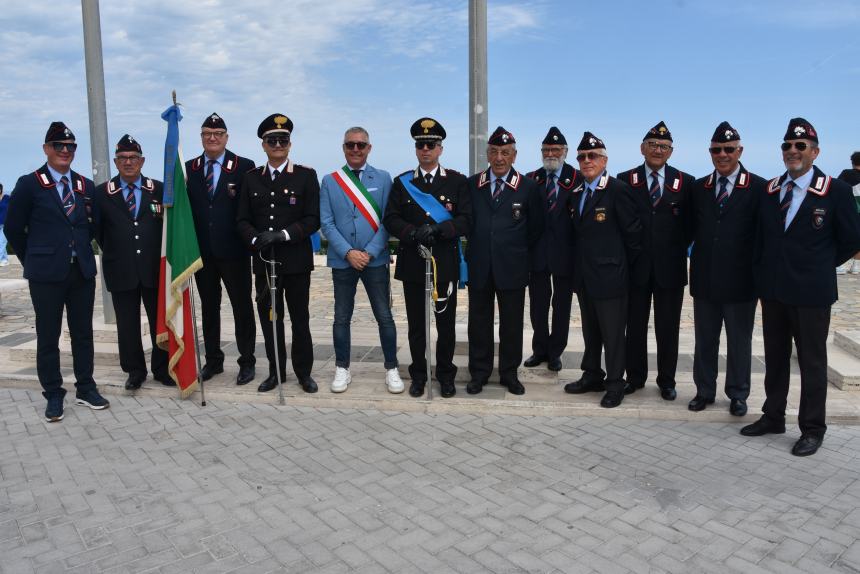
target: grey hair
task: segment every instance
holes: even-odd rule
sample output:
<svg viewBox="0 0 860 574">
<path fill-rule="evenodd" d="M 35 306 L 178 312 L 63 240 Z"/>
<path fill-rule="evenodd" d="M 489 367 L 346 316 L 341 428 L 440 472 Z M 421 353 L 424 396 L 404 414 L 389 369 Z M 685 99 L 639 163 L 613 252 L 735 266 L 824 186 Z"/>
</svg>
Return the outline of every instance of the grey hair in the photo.
<svg viewBox="0 0 860 574">
<path fill-rule="evenodd" d="M 360 133 L 364 134 L 367 138 L 368 144 L 370 140 L 369 134 L 365 128 L 358 126 L 354 126 L 346 130 L 344 134 L 344 139 L 350 135 L 348 134 L 356 133 Z"/>
</svg>

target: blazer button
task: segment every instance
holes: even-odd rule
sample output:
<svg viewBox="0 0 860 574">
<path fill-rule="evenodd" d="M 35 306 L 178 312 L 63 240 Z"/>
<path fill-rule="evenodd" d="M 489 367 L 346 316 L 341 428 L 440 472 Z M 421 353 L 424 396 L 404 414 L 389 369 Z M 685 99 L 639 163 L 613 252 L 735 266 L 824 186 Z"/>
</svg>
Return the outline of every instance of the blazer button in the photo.
<svg viewBox="0 0 860 574">
<path fill-rule="evenodd" d="M 274 196 L 275 194 L 275 192 L 271 192 L 271 194 L 269 195 Z"/>
<path fill-rule="evenodd" d="M 274 218 L 274 216 L 272 215 L 270 215 L 270 220 L 273 220 Z"/>
<path fill-rule="evenodd" d="M 138 235 L 134 235 L 136 236 L 134 237 L 136 240 L 140 238 L 139 237 Z"/>
<path fill-rule="evenodd" d="M 271 227 L 268 228 L 269 231 L 273 231 L 273 228 Z"/>
<path fill-rule="evenodd" d="M 138 222 L 136 220 L 134 223 L 134 226 L 138 226 Z"/>
<path fill-rule="evenodd" d="M 273 208 L 275 207 L 275 204 L 271 203 L 273 204 L 270 204 L 270 207 Z"/>
<path fill-rule="evenodd" d="M 136 250 L 136 253 L 139 254 L 141 253 L 141 250 L 137 249 L 139 250 Z"/>
</svg>

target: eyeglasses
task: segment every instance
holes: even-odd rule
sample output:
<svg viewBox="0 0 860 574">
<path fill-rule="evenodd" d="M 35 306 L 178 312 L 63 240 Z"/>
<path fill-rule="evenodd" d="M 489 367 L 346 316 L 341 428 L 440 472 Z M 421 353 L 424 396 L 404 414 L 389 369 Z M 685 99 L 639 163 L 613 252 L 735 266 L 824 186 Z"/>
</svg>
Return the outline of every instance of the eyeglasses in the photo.
<svg viewBox="0 0 860 574">
<path fill-rule="evenodd" d="M 514 150 L 509 148 L 505 149 L 494 148 L 490 147 L 487 152 L 488 157 L 492 157 L 499 156 L 504 158 L 508 158 L 513 156 L 515 152 Z"/>
<path fill-rule="evenodd" d="M 647 146 L 649 150 L 654 151 L 658 150 L 663 152 L 667 152 L 673 149 L 671 145 L 666 144 L 662 144 L 655 142 L 647 142 Z"/>
<path fill-rule="evenodd" d="M 289 144 L 290 140 L 288 136 L 269 136 L 262 139 L 268 145 L 272 147 L 280 146 L 285 147 Z"/>
<path fill-rule="evenodd" d="M 216 139 L 220 139 L 225 136 L 227 132 L 224 130 L 219 130 L 217 131 L 207 131 L 201 132 L 201 138 L 206 139 L 214 138 Z"/>
<path fill-rule="evenodd" d="M 429 150 L 434 150 L 440 144 L 436 142 L 429 142 L 415 141 L 415 148 L 419 150 L 425 148 Z"/>
<path fill-rule="evenodd" d="M 730 155 L 734 153 L 738 148 L 738 146 L 715 146 L 709 148 L 709 152 L 713 155 L 718 155 L 722 152 L 725 152 L 726 155 Z"/>
<path fill-rule="evenodd" d="M 142 156 L 137 155 L 127 156 L 122 156 L 116 155 L 115 160 L 119 163 L 136 163 L 141 160 Z"/>
<path fill-rule="evenodd" d="M 55 142 L 51 142 L 51 145 L 54 151 L 61 152 L 65 149 L 71 152 L 75 152 L 77 148 L 77 144 L 75 143 Z"/>
<path fill-rule="evenodd" d="M 367 148 L 369 144 L 368 142 L 354 141 L 347 141 L 349 142 L 344 142 L 343 146 L 347 149 L 352 150 L 358 149 L 359 150 L 363 150 Z"/>
<path fill-rule="evenodd" d="M 605 154 L 589 151 L 590 152 L 581 153 L 576 156 L 577 161 L 581 162 L 585 160 L 586 158 L 590 161 L 594 161 L 598 158 L 605 157 Z"/>
<path fill-rule="evenodd" d="M 544 155 L 559 155 L 565 151 L 565 147 L 556 147 L 552 148 L 546 147 L 548 148 L 541 148 L 541 153 Z"/>
<path fill-rule="evenodd" d="M 782 151 L 789 151 L 793 147 L 798 151 L 805 151 L 810 145 L 802 141 L 800 142 L 785 142 L 781 144 Z"/>
</svg>

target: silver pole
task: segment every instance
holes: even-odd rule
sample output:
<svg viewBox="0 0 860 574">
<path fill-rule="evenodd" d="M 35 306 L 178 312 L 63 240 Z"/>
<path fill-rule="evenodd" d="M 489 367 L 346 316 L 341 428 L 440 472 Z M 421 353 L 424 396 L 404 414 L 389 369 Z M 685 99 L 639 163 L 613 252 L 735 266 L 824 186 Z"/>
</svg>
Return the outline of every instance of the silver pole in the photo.
<svg viewBox="0 0 860 574">
<path fill-rule="evenodd" d="M 470 86 L 469 105 L 469 119 L 470 133 L 469 140 L 470 157 L 469 161 L 470 175 L 485 169 L 487 165 L 486 150 L 488 135 L 488 98 L 487 75 L 487 0 L 469 0 L 469 82 Z"/>
<path fill-rule="evenodd" d="M 433 314 L 432 306 L 433 302 L 432 298 L 433 286 L 432 255 L 432 251 L 423 245 L 418 246 L 419 253 L 425 260 L 425 349 L 426 371 L 426 383 L 425 387 L 428 401 L 432 399 L 432 356 L 431 321 Z"/>
<path fill-rule="evenodd" d="M 97 186 L 110 180 L 110 171 L 103 61 L 98 0 L 81 0 L 84 40 L 91 150 L 93 182 Z M 104 322 L 113 325 L 116 319 L 111 297 L 104 282 L 104 276 L 102 272 L 100 281 L 102 296 Z"/>
<path fill-rule="evenodd" d="M 268 264 L 270 295 L 270 310 L 269 317 L 271 322 L 272 332 L 273 349 L 276 375 L 278 384 L 279 402 L 280 405 L 285 405 L 285 400 L 283 388 L 283 381 L 280 372 L 278 346 L 277 321 L 276 301 L 277 291 L 277 274 L 276 265 L 278 264 L 276 260 L 275 246 L 271 245 L 271 259 Z"/>
<path fill-rule="evenodd" d="M 196 317 L 196 309 L 194 291 L 194 279 L 193 277 L 189 279 L 189 297 L 191 304 L 193 331 L 195 350 L 196 363 L 197 379 L 201 394 L 201 406 L 206 407 L 206 402 L 205 397 L 204 382 L 201 375 L 201 368 L 200 349 Z"/>
</svg>

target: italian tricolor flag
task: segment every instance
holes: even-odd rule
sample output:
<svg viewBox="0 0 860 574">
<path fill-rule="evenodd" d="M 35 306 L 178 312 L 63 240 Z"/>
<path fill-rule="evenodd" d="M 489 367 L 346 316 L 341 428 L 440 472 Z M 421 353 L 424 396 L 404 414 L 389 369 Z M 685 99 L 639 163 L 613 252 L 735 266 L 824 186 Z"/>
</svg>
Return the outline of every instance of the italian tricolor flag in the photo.
<svg viewBox="0 0 860 574">
<path fill-rule="evenodd" d="M 178 122 L 182 119 L 178 108 L 175 104 L 161 115 L 168 123 L 168 133 L 165 147 L 164 204 L 164 215 L 161 253 L 156 340 L 159 346 L 168 352 L 169 360 L 168 366 L 169 374 L 177 384 L 183 398 L 189 396 L 197 387 L 197 371 L 190 291 L 190 282 L 194 274 L 202 265 L 187 191 L 184 164 L 179 146 Z"/>
<path fill-rule="evenodd" d="M 331 174 L 335 181 L 362 214 L 371 226 L 374 232 L 378 231 L 381 219 L 381 211 L 374 199 L 364 186 L 351 170 L 348 165 L 344 165 L 340 171 L 336 171 Z"/>
</svg>

